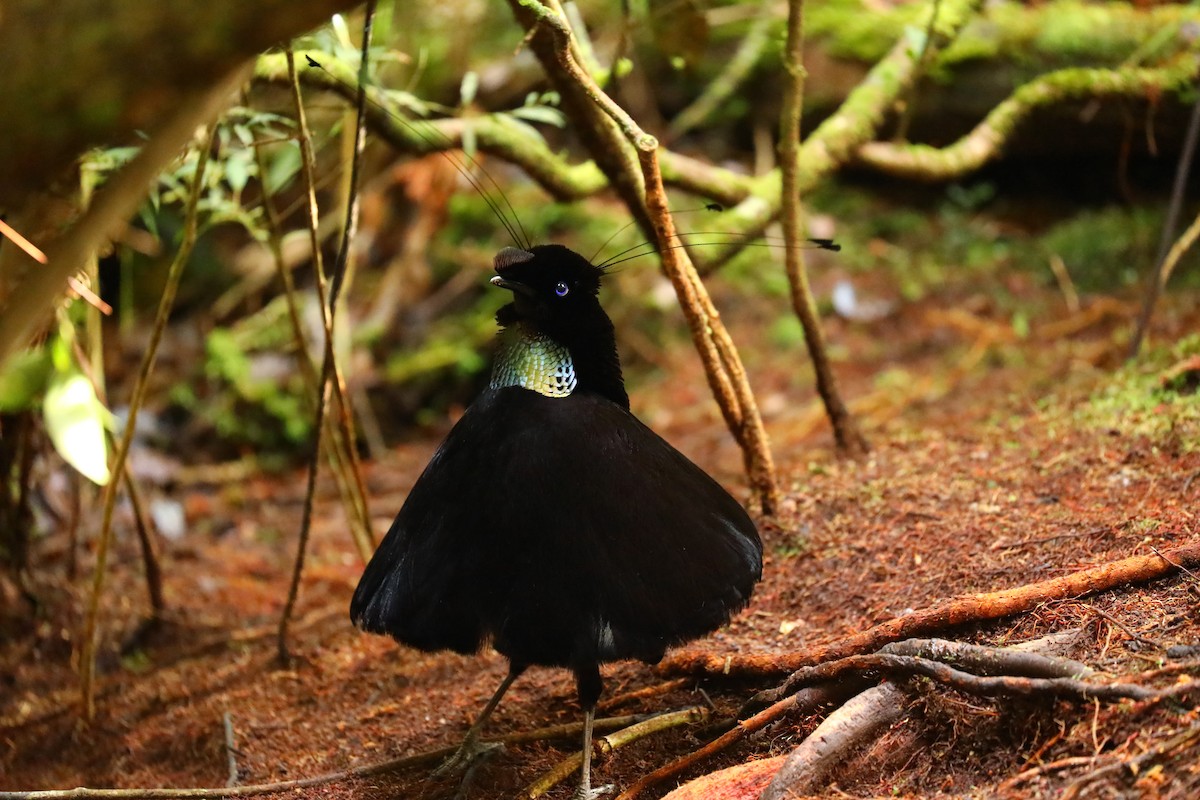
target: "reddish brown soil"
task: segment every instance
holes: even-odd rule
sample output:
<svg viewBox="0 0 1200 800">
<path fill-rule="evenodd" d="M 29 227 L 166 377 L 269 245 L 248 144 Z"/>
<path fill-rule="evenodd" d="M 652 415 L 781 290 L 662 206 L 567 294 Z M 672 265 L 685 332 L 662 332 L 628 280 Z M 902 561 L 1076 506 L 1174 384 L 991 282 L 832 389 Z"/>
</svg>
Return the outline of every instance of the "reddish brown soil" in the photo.
<svg viewBox="0 0 1200 800">
<path fill-rule="evenodd" d="M 748 362 L 768 418 L 788 499 L 782 514 L 764 523 L 765 577 L 750 608 L 726 629 L 694 646 L 717 652 L 779 652 L 813 645 L 961 593 L 1008 588 L 1200 537 L 1200 442 L 1196 428 L 1183 426 L 1156 438 L 1087 422 L 1079 412 L 1119 360 L 1122 319 L 1109 317 L 1068 337 L 992 342 L 1004 319 L 962 298 L 941 297 L 869 326 L 831 323 L 830 340 L 856 357 L 838 366 L 875 450 L 862 461 L 839 461 L 830 450 L 831 435 L 809 406 L 808 365 L 801 353 L 747 348 Z M 117 648 L 137 630 L 146 608 L 135 539 L 121 531 L 105 602 L 97 720 L 80 723 L 75 659 L 90 559 L 82 557 L 77 581 L 64 577 L 64 539 L 53 534 L 37 543 L 33 587 L 42 604 L 35 613 L 8 593 L 0 622 L 0 790 L 94 787 L 224 786 L 228 774 L 222 719 L 230 715 L 242 785 L 313 776 L 454 744 L 506 671 L 502 657 L 418 653 L 352 629 L 345 608 L 362 565 L 353 551 L 331 482 L 323 481 L 287 668 L 276 665 L 274 630 L 285 595 L 305 482 L 301 469 L 290 475 L 181 486 L 192 532 L 163 553 L 169 620 L 122 658 Z M 918 684 L 910 718 L 889 737 L 916 736 L 920 745 L 901 763 L 875 756 L 854 762 L 827 794 L 871 795 L 1054 797 L 1087 773 L 1140 755 L 1197 725 L 1196 699 L 1145 706 L 1042 700 L 989 701 Z M 1084 632 L 1072 655 L 1111 676 L 1165 686 L 1200 669 L 1166 659 L 1164 647 L 1200 643 L 1200 580 L 1191 574 L 1069 602 L 1053 603 L 1010 620 L 944 631 L 946 637 L 1002 645 L 1077 626 Z M 632 387 L 636 407 L 653 426 L 736 489 L 739 463 L 690 353 L 664 355 L 661 373 Z M 1192 734 L 1137 770 L 1113 769 L 1081 797 L 1198 796 L 1200 738 Z M 495 717 L 491 733 L 502 734 L 578 719 L 573 683 L 567 672 L 533 669 L 515 685 Z M 512 797 L 579 745 L 573 739 L 512 746 L 475 772 L 468 797 Z M 619 750 L 595 766 L 595 782 L 621 786 L 702 744 L 716 730 L 677 727 Z M 606 713 L 649 712 L 713 702 L 713 719 L 730 717 L 763 683 L 711 677 L 610 708 Z M 437 438 L 402 447 L 366 468 L 376 532 L 385 530 Z M 297 798 L 452 797 L 455 780 L 432 780 L 425 766 L 290 793 Z M 785 752 L 820 720 L 809 717 L 778 722 L 703 767 L 705 771 Z M 646 665 L 625 662 L 605 668 L 607 698 L 668 680 Z M 1200 328 L 1196 303 L 1177 299 L 1159 315 L 1158 340 L 1171 341 Z M 731 314 L 739 342 L 755 340 L 757 307 Z M 935 308 L 968 308 L 982 328 L 929 316 Z M 875 375 L 901 366 L 908 378 L 880 384 Z M 551 795 L 566 798 L 573 777 Z"/>
</svg>

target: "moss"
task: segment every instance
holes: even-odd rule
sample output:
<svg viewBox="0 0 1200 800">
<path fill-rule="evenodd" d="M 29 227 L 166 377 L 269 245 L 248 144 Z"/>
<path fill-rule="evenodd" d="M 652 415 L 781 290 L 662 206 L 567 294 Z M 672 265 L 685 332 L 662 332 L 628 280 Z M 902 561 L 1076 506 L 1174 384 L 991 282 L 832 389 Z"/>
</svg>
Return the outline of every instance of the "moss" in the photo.
<svg viewBox="0 0 1200 800">
<path fill-rule="evenodd" d="M 1040 244 L 1047 257 L 1056 255 L 1062 259 L 1077 287 L 1085 291 L 1109 291 L 1134 285 L 1140 280 L 1140 275 L 1154 260 L 1162 219 L 1160 212 L 1146 208 L 1129 209 L 1111 206 L 1093 211 L 1084 211 L 1054 226 L 1040 238 Z"/>
<path fill-rule="evenodd" d="M 1200 355 L 1200 334 L 1193 334 L 1171 345 L 1148 348 L 1138 361 L 1125 365 L 1114 373 L 1110 382 L 1090 398 L 1078 415 L 1082 423 L 1100 428 L 1113 430 L 1129 436 L 1144 436 L 1164 447 L 1190 452 L 1200 450 L 1200 406 L 1193 391 L 1186 385 L 1163 385 L 1162 374 L 1172 365 L 1186 358 Z"/>
<path fill-rule="evenodd" d="M 965 62 L 1004 57 L 1016 62 L 1045 67 L 1064 63 L 1111 64 L 1136 56 L 1141 59 L 1163 58 L 1187 46 L 1182 37 L 1161 35 L 1165 29 L 1175 29 L 1186 22 L 1200 22 L 1200 8 L 1176 5 L 1147 8 L 1119 2 L 1096 3 L 1079 0 L 1057 0 L 1043 4 L 995 3 L 988 6 L 939 57 L 937 66 L 944 69 Z M 861 0 L 832 0 L 806 8 L 806 24 L 811 38 L 819 39 L 833 56 L 870 63 L 879 60 L 893 45 L 897 32 L 908 26 L 924 27 L 927 4 L 905 4 L 882 10 L 876 5 L 869 7 Z"/>
</svg>

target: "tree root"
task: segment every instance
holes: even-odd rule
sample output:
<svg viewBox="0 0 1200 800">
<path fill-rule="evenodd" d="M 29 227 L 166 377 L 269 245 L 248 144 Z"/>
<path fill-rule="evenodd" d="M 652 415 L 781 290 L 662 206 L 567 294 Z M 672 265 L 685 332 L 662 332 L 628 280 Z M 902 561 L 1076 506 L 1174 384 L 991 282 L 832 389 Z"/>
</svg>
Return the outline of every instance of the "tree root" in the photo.
<svg viewBox="0 0 1200 800">
<path fill-rule="evenodd" d="M 847 753 L 857 749 L 882 733 L 904 715 L 907 697 L 905 692 L 894 684 L 884 684 L 861 693 L 836 710 L 809 736 L 793 751 L 761 796 L 762 800 L 782 800 L 811 793 L 821 784 L 832 770 L 845 759 Z"/>
<path fill-rule="evenodd" d="M 964 596 L 893 619 L 825 645 L 781 655 L 771 654 L 725 655 L 684 650 L 667 657 L 658 668 L 661 674 L 699 674 L 761 676 L 792 672 L 798 669 L 851 655 L 874 651 L 888 643 L 944 630 L 954 626 L 998 619 L 1024 612 L 1044 603 L 1078 597 L 1157 579 L 1200 566 L 1200 539 L 1185 545 L 1151 555 L 1132 557 L 1096 566 L 1057 578 L 1000 591 Z"/>
<path fill-rule="evenodd" d="M 631 800 L 646 789 L 685 770 L 789 712 L 859 691 L 865 682 L 885 677 L 893 681 L 920 675 L 962 693 L 986 697 L 1013 696 L 1041 696 L 1107 700 L 1126 699 L 1153 701 L 1197 689 L 1194 681 L 1164 691 L 1133 683 L 1092 683 L 1078 678 L 1093 672 L 1077 661 L 1042 654 L 1036 651 L 1053 647 L 1055 637 L 1045 637 L 1021 649 L 1001 649 L 941 640 L 911 640 L 891 644 L 876 654 L 856 655 L 801 668 L 779 689 L 759 694 L 760 699 L 778 698 L 768 708 L 741 722 L 734 729 L 695 752 L 644 777 L 617 799 Z M 808 794 L 827 781 L 831 769 L 846 762 L 849 755 L 903 717 L 906 694 L 898 683 L 891 682 L 865 690 L 830 715 L 791 755 L 762 796 L 772 800 Z"/>
</svg>

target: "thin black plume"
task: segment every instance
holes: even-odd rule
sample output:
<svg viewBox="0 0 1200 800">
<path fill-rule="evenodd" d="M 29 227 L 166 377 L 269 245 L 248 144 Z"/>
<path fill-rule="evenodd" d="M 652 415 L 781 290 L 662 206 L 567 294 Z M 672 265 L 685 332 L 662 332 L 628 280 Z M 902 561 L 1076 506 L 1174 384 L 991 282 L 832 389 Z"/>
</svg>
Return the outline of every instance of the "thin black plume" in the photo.
<svg viewBox="0 0 1200 800">
<path fill-rule="evenodd" d="M 512 216 L 511 221 L 499 203 L 490 195 L 485 187 L 460 160 L 444 149 L 439 149 L 440 154 L 447 159 L 479 194 L 509 234 L 518 248 L 527 249 L 533 245 L 515 209 L 498 183 L 474 157 L 462 150 L 462 159 L 481 173 L 499 195 L 504 205 Z M 439 134 L 435 136 L 420 129 L 375 99 L 367 96 L 367 101 L 392 119 L 403 125 L 414 135 L 430 146 L 437 148 L 450 144 L 449 139 Z M 305 57 L 309 67 L 322 70 L 335 82 L 349 89 L 358 88 L 332 73 L 307 53 Z"/>
</svg>

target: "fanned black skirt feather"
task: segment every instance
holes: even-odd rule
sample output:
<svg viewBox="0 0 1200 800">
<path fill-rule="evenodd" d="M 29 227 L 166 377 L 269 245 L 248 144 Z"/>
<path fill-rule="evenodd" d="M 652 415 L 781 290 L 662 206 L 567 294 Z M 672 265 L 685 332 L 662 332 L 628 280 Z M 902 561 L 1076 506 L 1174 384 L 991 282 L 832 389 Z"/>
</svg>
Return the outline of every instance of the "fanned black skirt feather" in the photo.
<svg viewBox="0 0 1200 800">
<path fill-rule="evenodd" d="M 761 572 L 761 541 L 745 510 L 715 481 L 626 410 L 597 395 L 583 393 L 553 399 L 519 387 L 487 390 L 472 404 L 430 461 L 365 571 L 351 603 L 351 618 L 366 631 L 389 634 L 400 642 L 424 650 L 448 649 L 470 654 L 488 642 L 516 663 L 571 667 L 627 658 L 656 662 L 667 647 L 714 630 L 746 603 Z"/>
</svg>

